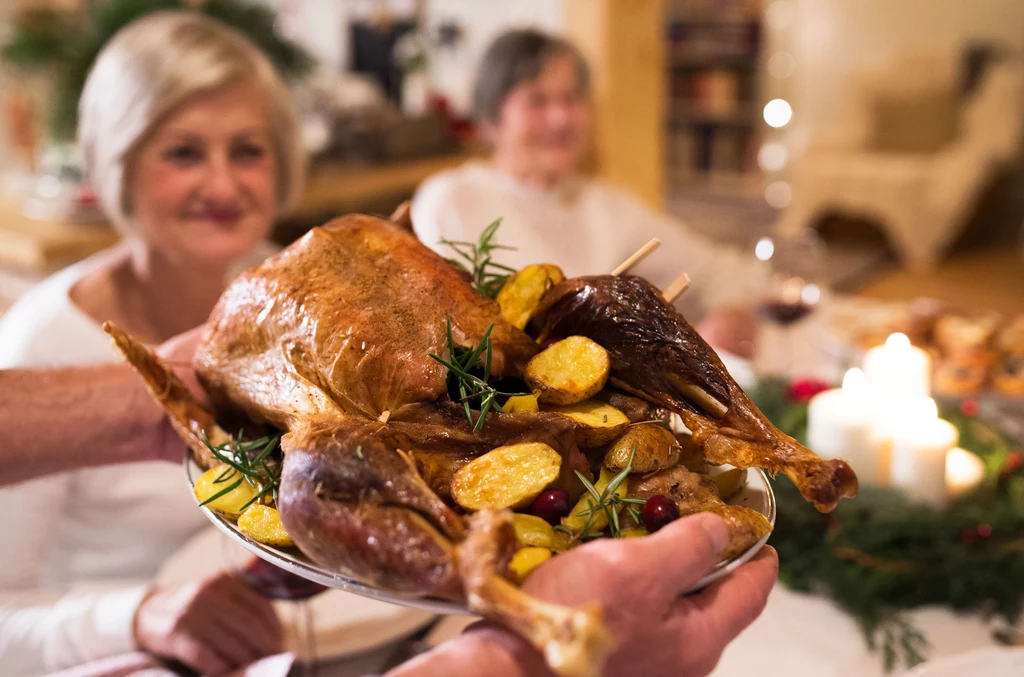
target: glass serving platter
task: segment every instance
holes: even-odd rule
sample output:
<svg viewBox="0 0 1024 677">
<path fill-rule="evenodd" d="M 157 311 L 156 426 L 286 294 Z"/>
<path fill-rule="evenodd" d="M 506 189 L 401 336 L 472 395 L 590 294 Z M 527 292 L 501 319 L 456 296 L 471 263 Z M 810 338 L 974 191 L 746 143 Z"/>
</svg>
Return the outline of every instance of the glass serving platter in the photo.
<svg viewBox="0 0 1024 677">
<path fill-rule="evenodd" d="M 465 615 L 470 613 L 462 603 L 376 587 L 349 576 L 324 568 L 311 560 L 297 548 L 269 546 L 258 542 L 243 534 L 232 521 L 204 507 L 200 508 L 213 525 L 252 554 L 280 568 L 321 585 L 378 600 L 447 615 Z M 751 508 L 763 514 L 774 528 L 776 517 L 775 496 L 765 473 L 759 469 L 749 469 L 746 474 L 745 486 L 726 502 Z M 770 536 L 770 532 L 734 559 L 721 562 L 694 585 L 693 592 L 725 577 L 753 558 L 762 548 Z M 185 473 L 190 489 L 202 471 L 190 456 L 185 462 Z"/>
</svg>

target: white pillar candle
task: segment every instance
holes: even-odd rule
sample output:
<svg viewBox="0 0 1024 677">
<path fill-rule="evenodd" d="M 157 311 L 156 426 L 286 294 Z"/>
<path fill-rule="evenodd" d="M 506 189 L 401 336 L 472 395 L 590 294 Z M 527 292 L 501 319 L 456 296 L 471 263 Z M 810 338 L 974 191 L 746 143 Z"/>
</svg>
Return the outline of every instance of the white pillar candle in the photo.
<svg viewBox="0 0 1024 677">
<path fill-rule="evenodd" d="M 889 336 L 885 344 L 871 349 L 865 354 L 864 367 L 870 399 L 881 409 L 896 403 L 930 396 L 930 359 L 924 351 L 912 346 L 907 336 L 901 333 L 896 333 Z"/>
<path fill-rule="evenodd" d="M 946 473 L 946 456 L 948 451 L 956 445 L 958 434 L 956 428 L 948 422 L 938 418 L 935 402 L 930 398 L 921 398 L 901 406 L 899 421 L 892 432 L 890 465 L 891 481 L 893 485 L 905 489 L 912 499 L 938 507 L 945 505 L 947 498 Z"/>
<path fill-rule="evenodd" d="M 946 457 L 946 471 L 947 493 L 951 499 L 958 498 L 980 484 L 984 477 L 985 471 L 984 463 L 975 453 L 956 447 L 949 451 Z"/>
<path fill-rule="evenodd" d="M 860 482 L 864 484 L 877 484 L 879 480 L 879 455 L 873 443 L 864 373 L 859 369 L 849 369 L 844 378 L 842 388 L 825 391 L 813 397 L 809 403 L 808 416 L 808 446 L 824 459 L 841 458 L 849 463 L 857 474 Z"/>
</svg>

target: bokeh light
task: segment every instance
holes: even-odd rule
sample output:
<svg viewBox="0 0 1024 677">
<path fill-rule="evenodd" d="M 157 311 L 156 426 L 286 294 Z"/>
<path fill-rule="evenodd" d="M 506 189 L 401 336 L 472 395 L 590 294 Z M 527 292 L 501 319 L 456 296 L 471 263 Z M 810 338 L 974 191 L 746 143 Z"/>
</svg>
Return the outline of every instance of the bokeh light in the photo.
<svg viewBox="0 0 1024 677">
<path fill-rule="evenodd" d="M 792 120 L 792 109 L 789 103 L 782 99 L 773 99 L 766 104 L 763 111 L 763 116 L 766 123 L 770 126 L 776 128 L 781 128 L 786 126 Z"/>
<path fill-rule="evenodd" d="M 770 56 L 767 63 L 767 68 L 770 75 L 775 78 L 780 79 L 785 79 L 793 75 L 796 68 L 796 60 L 789 52 L 779 51 Z"/>
<path fill-rule="evenodd" d="M 755 246 L 755 254 L 756 258 L 762 261 L 766 261 L 770 260 L 774 253 L 774 241 L 769 237 L 763 237 L 758 240 Z"/>
<path fill-rule="evenodd" d="M 788 183 L 780 180 L 771 182 L 766 186 L 764 194 L 765 201 L 771 206 L 777 209 L 782 209 L 789 205 L 792 198 L 792 189 Z"/>
<path fill-rule="evenodd" d="M 782 143 L 776 142 L 767 142 L 760 147 L 758 154 L 758 163 L 762 170 L 769 172 L 777 172 L 782 170 L 786 165 L 788 161 L 788 152 L 786 148 Z"/>
</svg>

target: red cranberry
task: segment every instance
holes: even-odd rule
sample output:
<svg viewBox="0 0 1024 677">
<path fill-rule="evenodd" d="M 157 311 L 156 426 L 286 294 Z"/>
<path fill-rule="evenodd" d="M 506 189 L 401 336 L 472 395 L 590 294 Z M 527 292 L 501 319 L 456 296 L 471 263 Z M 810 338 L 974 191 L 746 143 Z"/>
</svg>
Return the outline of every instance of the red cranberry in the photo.
<svg viewBox="0 0 1024 677">
<path fill-rule="evenodd" d="M 643 516 L 644 525 L 649 533 L 653 533 L 680 517 L 679 509 L 676 503 L 668 497 L 663 495 L 656 495 L 649 498 L 644 505 Z"/>
<path fill-rule="evenodd" d="M 561 518 L 568 516 L 570 510 L 569 495 L 564 489 L 552 489 L 543 492 L 534 499 L 530 506 L 530 513 L 545 520 L 551 524 L 558 524 Z"/>
</svg>

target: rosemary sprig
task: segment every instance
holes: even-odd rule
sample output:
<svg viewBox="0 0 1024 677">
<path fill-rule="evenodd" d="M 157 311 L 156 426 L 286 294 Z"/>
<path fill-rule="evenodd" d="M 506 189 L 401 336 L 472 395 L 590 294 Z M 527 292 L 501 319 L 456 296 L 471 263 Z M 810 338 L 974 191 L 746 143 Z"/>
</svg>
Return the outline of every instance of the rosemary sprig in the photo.
<svg viewBox="0 0 1024 677">
<path fill-rule="evenodd" d="M 492 253 L 499 250 L 515 251 L 514 247 L 504 246 L 496 243 L 494 239 L 502 219 L 499 218 L 487 226 L 481 233 L 476 243 L 449 240 L 442 237 L 440 243 L 449 246 L 458 257 L 449 260 L 455 265 L 471 275 L 474 288 L 480 293 L 493 299 L 511 274 L 517 272 L 513 269 L 492 260 Z"/>
<path fill-rule="evenodd" d="M 230 481 L 229 485 L 204 501 L 199 505 L 204 506 L 236 489 L 244 481 L 257 491 L 254 496 L 241 507 L 242 511 L 268 494 L 277 502 L 281 471 L 268 461 L 271 454 L 278 447 L 280 436 L 264 437 L 249 441 L 242 440 L 244 431 L 240 430 L 237 437 L 219 445 L 212 445 L 204 431 L 202 436 L 205 444 L 213 456 L 228 467 L 214 480 L 215 485 Z"/>
<path fill-rule="evenodd" d="M 518 396 L 526 393 L 510 393 L 499 391 L 488 383 L 492 361 L 492 343 L 490 337 L 494 324 L 490 324 L 485 331 L 481 340 L 476 346 L 468 350 L 461 349 L 454 343 L 451 321 L 448 317 L 446 323 L 447 346 L 450 360 L 446 360 L 432 353 L 428 356 L 448 368 L 448 378 L 453 381 L 459 393 L 459 400 L 462 404 L 468 421 L 473 426 L 473 432 L 477 432 L 482 428 L 487 413 L 491 410 L 504 412 L 496 398 L 500 396 L 505 397 Z M 473 420 L 472 409 L 469 402 L 479 398 L 479 414 L 477 420 Z M 480 365 L 482 357 L 482 376 L 478 377 L 471 372 Z"/>
<path fill-rule="evenodd" d="M 633 505 L 644 505 L 647 499 L 622 497 L 615 493 L 631 472 L 636 450 L 634 445 L 627 463 L 623 470 L 610 480 L 604 490 L 599 492 L 593 484 L 578 470 L 573 470 L 588 492 L 588 508 L 576 514 L 587 518 L 581 531 L 576 535 L 566 527 L 559 525 L 554 529 L 565 531 L 574 538 L 585 540 L 602 537 L 603 533 L 599 531 L 592 531 L 593 521 L 596 515 L 603 511 L 608 519 L 608 527 L 610 535 L 615 538 L 621 537 L 621 528 L 619 518 L 620 510 L 625 509 L 638 524 L 642 524 L 642 515 Z"/>
</svg>

